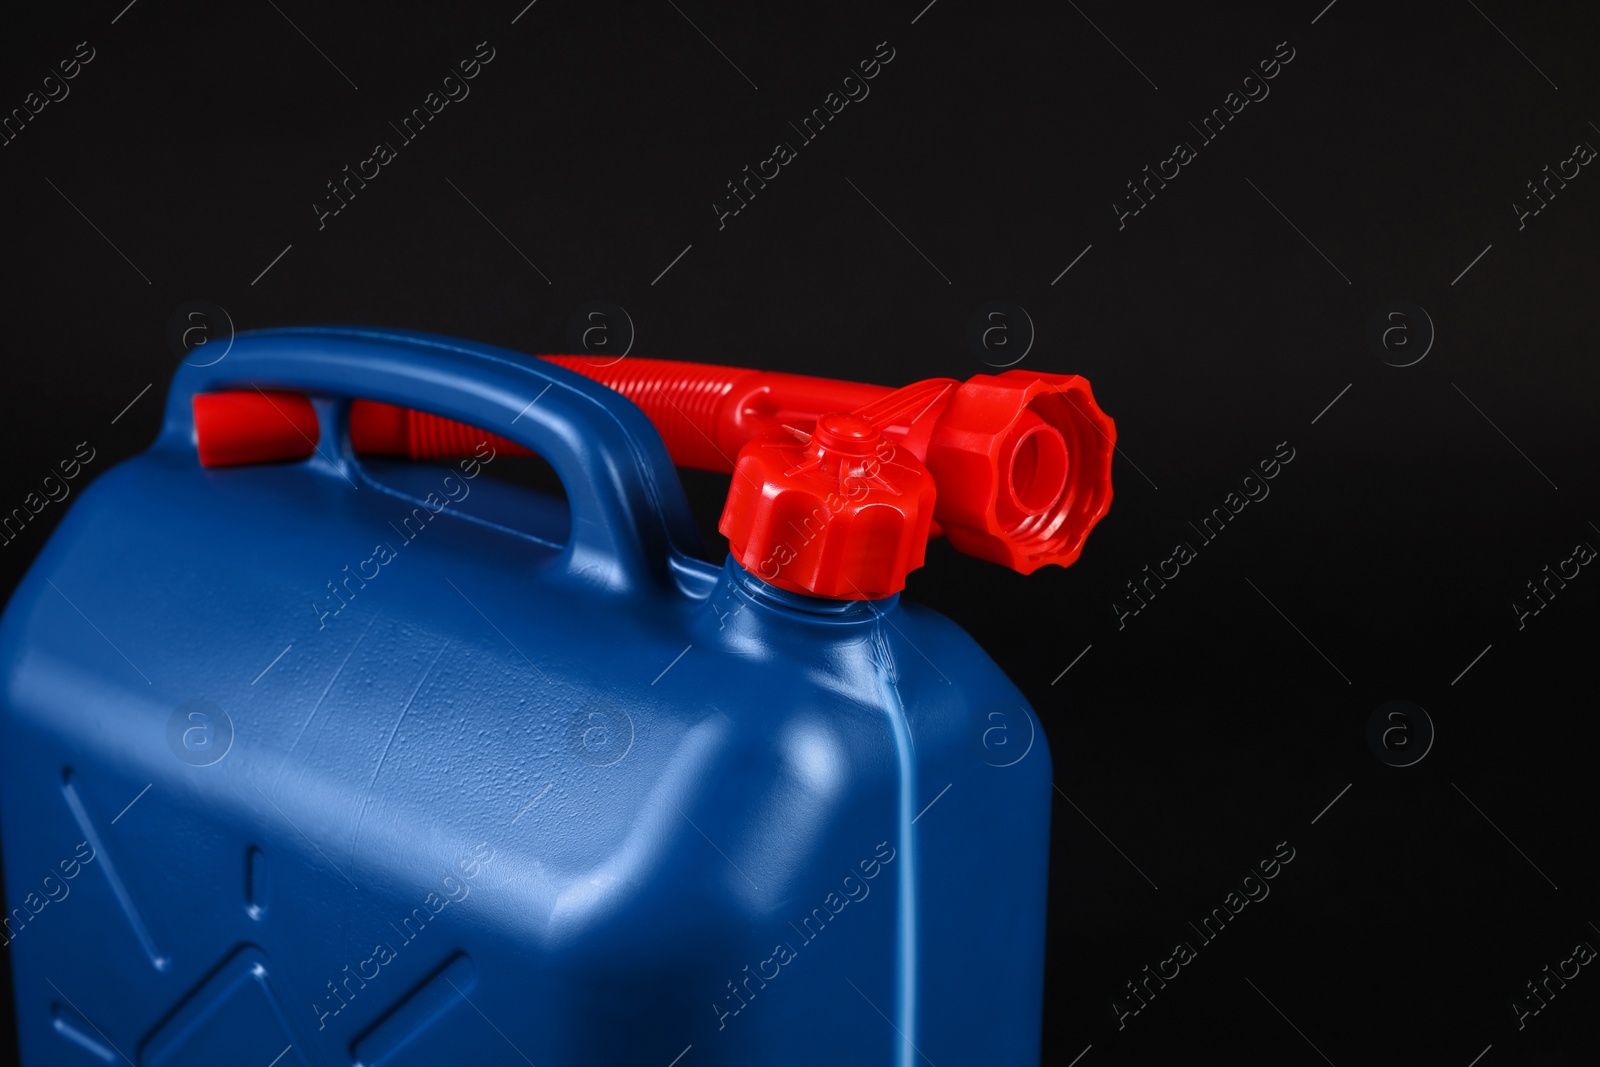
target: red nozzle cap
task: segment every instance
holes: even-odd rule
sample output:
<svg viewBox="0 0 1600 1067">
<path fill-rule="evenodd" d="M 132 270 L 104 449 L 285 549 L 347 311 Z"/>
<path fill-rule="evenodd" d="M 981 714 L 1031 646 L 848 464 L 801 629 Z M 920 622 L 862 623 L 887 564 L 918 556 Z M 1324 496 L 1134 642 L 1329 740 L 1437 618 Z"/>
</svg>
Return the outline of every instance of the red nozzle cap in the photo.
<svg viewBox="0 0 1600 1067">
<path fill-rule="evenodd" d="M 308 398 L 301 393 L 255 389 L 194 395 L 192 405 L 200 463 L 207 467 L 304 460 L 313 454 L 320 430 L 316 412 Z"/>
<path fill-rule="evenodd" d="M 1027 574 L 1049 563 L 1067 567 L 1078 558 L 1090 529 L 1107 513 L 1111 499 L 1111 465 L 1115 440 L 1115 423 L 1097 406 L 1087 382 L 1082 377 L 1013 370 L 997 376 L 979 375 L 960 385 L 939 418 L 927 447 L 926 461 L 938 484 L 938 522 L 954 548 Z"/>
<path fill-rule="evenodd" d="M 729 539 L 731 554 L 748 570 L 767 582 L 787 590 L 837 599 L 879 599 L 903 590 L 906 573 L 922 565 L 935 501 L 934 477 L 908 449 L 888 442 L 878 423 L 859 414 L 829 413 L 819 418 L 810 432 L 786 425 L 753 438 L 740 452 L 719 528 Z"/>
</svg>

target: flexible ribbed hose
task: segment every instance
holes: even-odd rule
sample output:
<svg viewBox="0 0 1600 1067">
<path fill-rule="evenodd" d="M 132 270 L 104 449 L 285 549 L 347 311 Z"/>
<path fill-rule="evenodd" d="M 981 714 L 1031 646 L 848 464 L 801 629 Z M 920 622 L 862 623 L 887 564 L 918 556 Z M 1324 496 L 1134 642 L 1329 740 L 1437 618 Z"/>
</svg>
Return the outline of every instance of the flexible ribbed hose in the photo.
<svg viewBox="0 0 1600 1067">
<path fill-rule="evenodd" d="M 586 356 L 560 355 L 540 357 L 616 390 L 640 407 L 658 430 L 675 464 L 709 471 L 730 472 L 743 440 L 728 440 L 725 404 L 736 383 L 759 372 L 707 364 L 633 358 L 599 366 Z M 361 399 L 352 406 L 351 434 L 359 450 L 399 452 L 414 460 L 434 460 L 471 455 L 486 442 L 497 451 L 515 455 L 528 455 L 530 450 L 500 435 L 426 412 Z"/>
<path fill-rule="evenodd" d="M 589 356 L 558 355 L 540 357 L 601 383 L 627 397 L 644 411 L 661 435 L 675 464 L 710 471 L 731 472 L 738 449 L 718 440 L 724 403 L 739 380 L 758 371 L 690 362 L 642 359 L 625 359 L 597 366 Z"/>
</svg>

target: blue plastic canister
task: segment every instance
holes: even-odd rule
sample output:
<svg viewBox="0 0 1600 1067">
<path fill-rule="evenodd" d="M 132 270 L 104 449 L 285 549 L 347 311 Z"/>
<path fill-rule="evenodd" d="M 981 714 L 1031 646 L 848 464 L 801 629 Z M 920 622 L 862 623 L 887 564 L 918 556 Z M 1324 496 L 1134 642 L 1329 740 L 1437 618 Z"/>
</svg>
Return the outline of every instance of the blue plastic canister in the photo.
<svg viewBox="0 0 1600 1067">
<path fill-rule="evenodd" d="M 0 817 L 8 909 L 0 933 L 13 962 L 23 1062 L 31 1066 L 108 1064 L 297 1067 L 361 1064 L 1034 1065 L 1039 1051 L 1050 759 L 1032 709 L 982 649 L 947 618 L 900 600 L 830 601 L 775 589 L 738 566 L 700 561 L 680 484 L 654 427 L 626 398 L 562 368 L 490 346 L 409 333 L 313 328 L 241 335 L 224 361 L 178 370 L 155 446 L 98 478 L 76 501 L 12 598 L 0 626 Z M 492 445 L 455 464 L 375 467 L 349 450 L 344 425 L 352 396 L 405 405 L 491 429 L 541 454 L 563 481 L 565 503 L 494 478 Z M 310 393 L 323 427 L 316 455 L 301 463 L 201 469 L 190 407 L 195 393 L 250 386 Z"/>
</svg>

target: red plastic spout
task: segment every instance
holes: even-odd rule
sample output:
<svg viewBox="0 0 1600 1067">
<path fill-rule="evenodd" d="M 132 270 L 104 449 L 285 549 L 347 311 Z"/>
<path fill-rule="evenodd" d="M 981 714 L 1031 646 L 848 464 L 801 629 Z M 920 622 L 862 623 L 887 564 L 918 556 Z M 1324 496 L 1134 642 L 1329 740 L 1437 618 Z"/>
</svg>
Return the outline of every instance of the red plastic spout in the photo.
<svg viewBox="0 0 1600 1067">
<path fill-rule="evenodd" d="M 1076 560 L 1090 529 L 1108 510 L 1112 495 L 1110 469 L 1115 437 L 1115 424 L 1097 406 L 1088 383 L 1082 377 L 1016 370 L 967 380 L 931 379 L 901 389 L 801 375 L 686 362 L 629 358 L 601 365 L 586 356 L 562 355 L 542 357 L 622 392 L 651 418 L 676 464 L 711 471 L 733 472 L 747 446 L 773 432 L 810 434 L 819 417 L 850 412 L 872 423 L 880 437 L 930 471 L 937 492 L 930 529 L 944 533 L 959 550 L 1027 574 L 1046 564 L 1066 566 Z M 437 416 L 361 399 L 351 404 L 350 443 L 359 452 L 433 459 L 467 454 L 484 438 L 484 432 Z M 197 432 L 203 441 L 223 420 L 209 415 L 214 395 L 195 398 Z M 514 453 L 527 451 L 491 434 L 496 446 Z M 234 427 L 230 437 L 249 436 Z"/>
<path fill-rule="evenodd" d="M 1088 382 L 1079 376 L 1017 370 L 967 380 L 931 379 L 900 389 L 816 377 L 700 364 L 630 358 L 600 367 L 583 356 L 544 357 L 623 392 L 652 418 L 677 464 L 727 472 L 741 449 L 756 436 L 787 425 L 805 428 L 829 412 L 853 412 L 880 424 L 882 436 L 926 464 L 938 489 L 933 520 L 958 550 L 1027 574 L 1046 564 L 1067 566 L 1077 559 L 1090 529 L 1109 510 L 1115 424 L 1097 405 Z"/>
</svg>

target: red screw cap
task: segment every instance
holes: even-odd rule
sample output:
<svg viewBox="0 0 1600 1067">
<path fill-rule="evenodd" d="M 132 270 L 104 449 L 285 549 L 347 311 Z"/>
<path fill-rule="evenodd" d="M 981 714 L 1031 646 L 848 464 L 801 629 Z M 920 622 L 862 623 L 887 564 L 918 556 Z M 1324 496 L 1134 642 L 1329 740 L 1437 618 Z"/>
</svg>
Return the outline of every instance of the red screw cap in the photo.
<svg viewBox="0 0 1600 1067">
<path fill-rule="evenodd" d="M 731 554 L 748 570 L 766 582 L 787 590 L 837 599 L 879 599 L 903 590 L 906 573 L 923 565 L 935 500 L 934 477 L 909 449 L 886 440 L 878 423 L 860 415 L 839 412 L 822 415 L 810 432 L 788 425 L 756 436 L 740 451 L 719 529 L 729 538 Z"/>
</svg>

